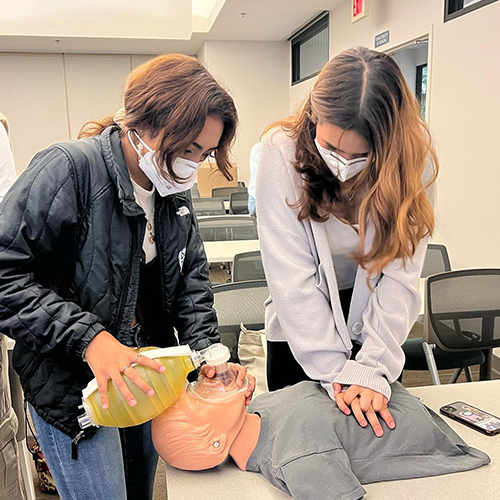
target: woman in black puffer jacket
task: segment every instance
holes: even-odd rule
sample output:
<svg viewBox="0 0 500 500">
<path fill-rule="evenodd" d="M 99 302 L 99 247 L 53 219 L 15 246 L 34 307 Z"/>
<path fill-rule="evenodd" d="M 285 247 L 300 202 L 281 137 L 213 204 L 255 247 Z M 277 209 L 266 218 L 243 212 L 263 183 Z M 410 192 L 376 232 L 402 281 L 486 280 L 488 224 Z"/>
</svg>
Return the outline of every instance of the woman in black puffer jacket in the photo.
<svg viewBox="0 0 500 500">
<path fill-rule="evenodd" d="M 82 390 L 95 375 L 104 408 L 108 403 L 106 387 L 110 378 L 133 407 L 136 403 L 124 381 L 124 376 L 150 395 L 152 390 L 129 365 L 135 362 L 163 371 L 161 364 L 135 354 L 133 347 L 151 345 L 163 347 L 177 344 L 174 328 L 181 343 L 200 350 L 219 340 L 205 253 L 198 232 L 189 193 L 199 164 L 212 155 L 220 171 L 230 179 L 228 154 L 235 135 L 237 116 L 233 100 L 195 58 L 179 55 L 164 55 L 147 62 L 131 73 L 124 92 L 124 111 L 119 118 L 86 124 L 79 140 L 57 144 L 37 154 L 0 205 L 0 331 L 16 340 L 13 362 L 21 380 L 41 445 L 62 499 L 102 498 L 108 500 L 151 499 L 157 459 L 152 443 L 149 424 L 123 430 L 101 428 L 96 432 L 80 431 L 77 421 Z M 246 370 L 239 368 L 241 381 Z"/>
</svg>

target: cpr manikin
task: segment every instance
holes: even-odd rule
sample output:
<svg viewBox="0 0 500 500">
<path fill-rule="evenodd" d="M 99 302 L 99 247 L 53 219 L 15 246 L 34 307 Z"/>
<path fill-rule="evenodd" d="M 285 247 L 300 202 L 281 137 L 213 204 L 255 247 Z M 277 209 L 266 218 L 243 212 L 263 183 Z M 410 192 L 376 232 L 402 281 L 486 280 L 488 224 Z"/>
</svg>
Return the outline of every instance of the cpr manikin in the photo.
<svg viewBox="0 0 500 500">
<path fill-rule="evenodd" d="M 202 470 L 215 467 L 224 461 L 244 425 L 252 416 L 246 414 L 245 393 L 249 382 L 238 388 L 236 384 L 237 373 L 227 363 L 230 354 L 222 348 L 219 357 L 214 353 L 210 365 L 217 372 L 214 378 L 208 378 L 201 374 L 198 380 L 183 390 L 177 402 L 161 415 L 153 420 L 152 431 L 155 446 L 162 458 L 174 467 L 185 470 Z M 258 422 L 260 417 L 253 416 Z"/>
<path fill-rule="evenodd" d="M 160 456 L 173 467 L 185 470 L 203 470 L 218 466 L 230 455 L 240 469 L 263 474 L 273 485 L 298 500 L 310 500 L 360 499 L 366 492 L 361 485 L 373 482 L 430 476 L 473 469 L 489 463 L 489 457 L 482 452 L 467 445 L 436 413 L 425 407 L 399 383 L 392 384 L 391 412 L 398 424 L 396 428 L 377 439 L 370 429 L 360 427 L 354 417 L 347 417 L 339 410 L 323 388 L 316 382 L 303 382 L 275 392 L 264 394 L 254 399 L 246 413 L 244 389 L 236 387 L 234 375 L 226 363 L 221 363 L 216 369 L 218 374 L 213 380 L 202 376 L 184 390 L 176 403 L 153 421 L 152 432 L 154 445 Z"/>
</svg>

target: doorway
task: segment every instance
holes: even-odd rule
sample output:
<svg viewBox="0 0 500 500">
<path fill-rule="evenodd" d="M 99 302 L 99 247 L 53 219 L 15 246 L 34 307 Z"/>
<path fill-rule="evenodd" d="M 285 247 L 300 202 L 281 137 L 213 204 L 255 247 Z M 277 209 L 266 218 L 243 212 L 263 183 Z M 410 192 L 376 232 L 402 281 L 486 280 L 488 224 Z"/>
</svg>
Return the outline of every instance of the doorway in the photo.
<svg viewBox="0 0 500 500">
<path fill-rule="evenodd" d="M 414 92 L 420 104 L 421 115 L 424 120 L 428 120 L 428 72 L 429 50 L 429 38 L 425 37 L 413 41 L 409 44 L 388 53 L 390 54 L 398 64 L 410 87 Z"/>
</svg>

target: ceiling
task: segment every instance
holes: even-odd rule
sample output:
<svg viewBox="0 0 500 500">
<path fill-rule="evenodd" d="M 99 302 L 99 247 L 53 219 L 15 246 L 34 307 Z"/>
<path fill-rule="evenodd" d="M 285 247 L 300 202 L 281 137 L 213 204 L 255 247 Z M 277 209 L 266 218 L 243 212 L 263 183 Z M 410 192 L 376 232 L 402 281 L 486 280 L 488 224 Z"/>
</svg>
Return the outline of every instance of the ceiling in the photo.
<svg viewBox="0 0 500 500">
<path fill-rule="evenodd" d="M 67 52 L 149 54 L 165 52 L 197 53 L 205 40 L 266 41 L 284 41 L 297 29 L 325 10 L 330 10 L 342 0 L 151 0 L 144 2 L 133 0 L 52 0 L 2 0 L 2 16 L 0 20 L 0 51 L 47 52 Z"/>
</svg>

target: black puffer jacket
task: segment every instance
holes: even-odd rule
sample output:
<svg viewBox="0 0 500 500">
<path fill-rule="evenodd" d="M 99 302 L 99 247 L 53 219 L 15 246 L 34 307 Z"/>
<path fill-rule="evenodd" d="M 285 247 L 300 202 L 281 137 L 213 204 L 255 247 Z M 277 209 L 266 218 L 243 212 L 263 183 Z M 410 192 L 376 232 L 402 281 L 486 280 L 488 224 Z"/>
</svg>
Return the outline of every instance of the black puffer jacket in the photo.
<svg viewBox="0 0 500 500">
<path fill-rule="evenodd" d="M 136 202 L 121 146 L 118 127 L 109 127 L 100 136 L 55 145 L 37 154 L 0 205 L 0 331 L 16 340 L 13 360 L 14 368 L 20 376 L 26 398 L 46 421 L 72 437 L 80 433 L 77 421 L 82 390 L 94 375 L 82 358 L 82 353 L 93 337 L 103 330 L 109 331 L 125 345 L 136 346 L 136 340 L 130 327 L 136 306 L 142 245 L 146 223 L 144 212 Z M 178 331 L 180 342 L 199 350 L 219 340 L 206 258 L 188 193 L 163 197 L 157 196 L 155 210 L 155 234 L 162 273 L 163 313 L 170 328 L 142 341 L 143 345 L 169 346 L 174 344 L 173 326 Z"/>
</svg>

